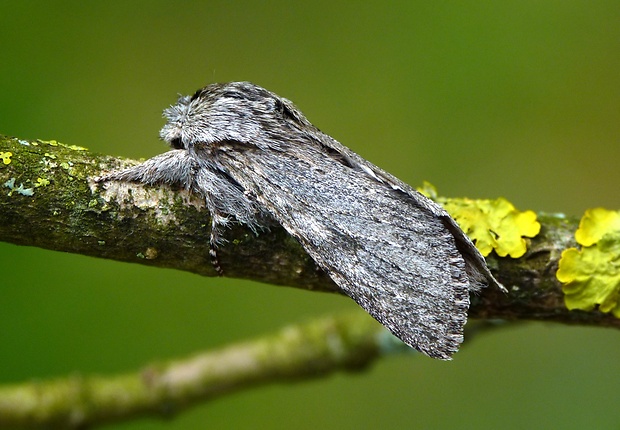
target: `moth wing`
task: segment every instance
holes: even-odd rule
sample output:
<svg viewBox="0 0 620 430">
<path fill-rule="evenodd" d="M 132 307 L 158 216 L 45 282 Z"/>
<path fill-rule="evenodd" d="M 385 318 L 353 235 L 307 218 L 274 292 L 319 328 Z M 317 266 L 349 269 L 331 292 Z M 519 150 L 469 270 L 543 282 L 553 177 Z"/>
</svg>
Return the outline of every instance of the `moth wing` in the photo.
<svg viewBox="0 0 620 430">
<path fill-rule="evenodd" d="M 217 159 L 230 177 L 255 196 L 258 201 L 289 233 L 295 237 L 314 260 L 336 283 L 343 291 L 405 343 L 434 358 L 447 359 L 458 350 L 467 316 L 470 283 L 464 258 L 457 248 L 454 237 L 440 217 L 407 193 L 389 186 L 362 171 L 328 155 L 318 146 L 304 145 L 303 150 L 296 148 L 257 151 L 233 145 L 220 152 Z"/>
<path fill-rule="evenodd" d="M 402 191 L 407 194 L 420 205 L 442 220 L 445 226 L 453 235 L 458 249 L 465 259 L 466 270 L 470 278 L 470 291 L 476 291 L 484 287 L 492 285 L 507 293 L 506 288 L 496 280 L 490 271 L 483 256 L 453 218 L 439 205 L 419 193 L 410 186 L 389 173 L 372 164 L 334 139 L 326 139 L 321 143 L 342 155 L 353 165 L 366 172 L 380 181 L 384 182 L 394 189 Z"/>
</svg>

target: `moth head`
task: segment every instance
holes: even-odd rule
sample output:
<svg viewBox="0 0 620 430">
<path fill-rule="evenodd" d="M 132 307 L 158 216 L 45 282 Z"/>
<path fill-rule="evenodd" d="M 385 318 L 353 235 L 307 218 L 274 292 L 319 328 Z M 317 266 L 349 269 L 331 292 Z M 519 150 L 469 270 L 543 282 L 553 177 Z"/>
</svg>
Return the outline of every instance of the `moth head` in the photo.
<svg viewBox="0 0 620 430">
<path fill-rule="evenodd" d="M 223 84 L 212 84 L 198 91 L 193 96 L 181 96 L 177 103 L 164 111 L 167 122 L 160 132 L 160 137 L 175 149 L 191 149 L 197 144 L 209 145 L 224 141 L 234 141 L 259 147 L 264 142 L 310 125 L 301 112 L 289 101 L 261 87 L 248 82 L 232 82 Z"/>
</svg>

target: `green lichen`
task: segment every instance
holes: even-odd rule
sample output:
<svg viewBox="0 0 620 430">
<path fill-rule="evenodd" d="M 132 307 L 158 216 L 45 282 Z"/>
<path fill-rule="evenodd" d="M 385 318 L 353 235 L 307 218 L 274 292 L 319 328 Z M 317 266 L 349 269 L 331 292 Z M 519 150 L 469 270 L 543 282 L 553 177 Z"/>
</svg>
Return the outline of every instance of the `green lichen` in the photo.
<svg viewBox="0 0 620 430">
<path fill-rule="evenodd" d="M 37 142 L 44 144 L 47 144 L 51 146 L 60 146 L 69 149 L 79 151 L 86 151 L 87 149 L 83 147 L 76 145 L 72 145 L 64 144 L 55 140 L 51 140 L 47 141 L 45 140 L 37 139 Z"/>
<path fill-rule="evenodd" d="M 17 188 L 15 185 L 16 178 L 11 178 L 2 185 L 5 187 L 10 189 L 8 196 L 12 196 L 14 192 L 21 195 L 30 197 L 34 195 L 34 192 L 32 188 L 25 188 L 21 182 Z"/>
<path fill-rule="evenodd" d="M 12 152 L 0 152 L 0 159 L 4 165 L 7 165 L 11 163 L 11 158 L 13 154 Z"/>
<path fill-rule="evenodd" d="M 535 237 L 540 231 L 540 223 L 536 220 L 537 216 L 533 211 L 520 212 L 509 202 L 502 197 L 495 200 L 475 200 L 463 198 L 445 198 L 437 197 L 436 189 L 430 184 L 425 182 L 422 188 L 417 190 L 443 205 L 446 210 L 457 222 L 463 230 L 474 242 L 476 246 L 483 256 L 487 256 L 494 250 L 501 257 L 509 256 L 513 258 L 518 258 L 524 255 L 527 249 L 526 237 Z"/>
<path fill-rule="evenodd" d="M 51 146 L 58 146 L 58 142 L 55 140 L 50 140 L 48 141 L 40 139 L 37 139 L 37 141 L 38 143 L 47 144 Z"/>
<path fill-rule="evenodd" d="M 563 251 L 556 274 L 557 279 L 564 284 L 563 288 L 565 303 L 568 309 L 579 309 L 588 311 L 597 308 L 603 312 L 611 312 L 615 317 L 620 318 L 620 211 L 611 211 L 601 208 L 594 208 L 586 211 L 575 234 L 576 241 L 582 246 L 581 250 L 570 248 Z"/>
<path fill-rule="evenodd" d="M 85 151 L 88 149 L 77 145 L 62 145 L 65 146 L 67 148 L 78 151 Z"/>
<path fill-rule="evenodd" d="M 14 190 L 16 192 L 19 194 L 26 196 L 31 197 L 34 195 L 34 192 L 32 188 L 25 188 L 21 182 L 19 186 L 19 187 Z"/>
</svg>

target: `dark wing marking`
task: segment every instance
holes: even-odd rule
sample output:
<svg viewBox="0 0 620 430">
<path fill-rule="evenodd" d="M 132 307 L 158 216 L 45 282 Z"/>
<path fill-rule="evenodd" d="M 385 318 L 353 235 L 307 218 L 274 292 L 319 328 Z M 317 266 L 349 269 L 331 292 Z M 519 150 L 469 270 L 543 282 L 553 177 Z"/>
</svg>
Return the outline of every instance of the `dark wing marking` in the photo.
<svg viewBox="0 0 620 430">
<path fill-rule="evenodd" d="M 434 358 L 447 359 L 458 350 L 469 305 L 470 280 L 466 271 L 466 262 L 457 248 L 454 237 L 441 218 L 406 193 L 378 180 L 360 170 L 338 162 L 326 155 L 321 146 L 306 145 L 302 152 L 287 148 L 277 150 L 255 150 L 222 142 L 214 158 L 243 187 L 256 193 L 256 199 L 289 233 L 296 237 L 315 262 L 354 300 L 404 342 Z"/>
</svg>

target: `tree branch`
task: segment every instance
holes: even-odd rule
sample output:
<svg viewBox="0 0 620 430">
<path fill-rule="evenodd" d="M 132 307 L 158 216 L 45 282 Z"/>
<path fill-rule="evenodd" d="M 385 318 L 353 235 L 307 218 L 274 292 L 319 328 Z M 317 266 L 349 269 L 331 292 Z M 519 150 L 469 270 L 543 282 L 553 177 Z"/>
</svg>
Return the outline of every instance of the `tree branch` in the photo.
<svg viewBox="0 0 620 430">
<path fill-rule="evenodd" d="M 0 240 L 20 244 L 160 267 L 174 268 L 208 276 L 217 276 L 209 260 L 209 214 L 196 197 L 183 190 L 114 182 L 100 185 L 91 180 L 105 170 L 117 169 L 137 162 L 89 153 L 83 148 L 71 147 L 53 142 L 31 142 L 0 136 L 0 152 L 11 153 L 10 163 L 0 165 Z M 620 319 L 597 311 L 585 312 L 566 309 L 560 284 L 555 277 L 559 256 L 564 249 L 575 245 L 574 234 L 579 220 L 556 215 L 538 214 L 542 227 L 539 235 L 530 240 L 527 254 L 520 259 L 488 257 L 487 261 L 494 274 L 511 291 L 507 296 L 496 289 L 487 289 L 472 298 L 470 317 L 554 321 L 568 323 L 620 327 Z M 217 250 L 226 277 L 250 279 L 267 283 L 319 291 L 338 292 L 337 286 L 314 263 L 298 243 L 281 228 L 275 227 L 257 236 L 242 226 L 232 226 L 226 235 L 227 243 Z"/>
<path fill-rule="evenodd" d="M 175 268 L 207 276 L 217 276 L 208 258 L 209 215 L 199 199 L 183 190 L 113 182 L 102 185 L 91 180 L 103 171 L 125 167 L 134 161 L 93 154 L 84 149 L 51 142 L 31 142 L 0 136 L 0 240 L 8 242 L 161 267 Z M 0 426 L 81 426 L 120 420 L 148 414 L 166 415 L 180 410 L 200 400 L 209 399 L 262 383 L 317 377 L 334 371 L 359 369 L 391 350 L 388 333 L 362 311 L 353 315 L 336 316 L 283 330 L 279 334 L 164 364 L 153 364 L 136 373 L 111 377 L 74 377 L 46 382 L 0 387 Z M 567 311 L 560 284 L 554 277 L 562 250 L 575 245 L 574 236 L 579 221 L 555 215 L 539 214 L 542 229 L 539 235 L 529 241 L 528 254 L 518 259 L 489 257 L 487 261 L 494 274 L 510 291 L 506 295 L 495 289 L 487 289 L 472 297 L 470 317 L 485 319 L 557 321 L 576 324 L 620 327 L 620 320 L 601 312 Z M 281 228 L 275 227 L 256 236 L 243 226 L 233 226 L 227 233 L 227 243 L 217 251 L 226 276 L 319 291 L 338 292 L 336 285 L 309 258 L 298 243 Z M 482 321 L 467 325 L 467 331 L 487 327 L 487 323 Z"/>
<path fill-rule="evenodd" d="M 338 371 L 360 371 L 380 357 L 399 352 L 418 353 L 393 337 L 377 322 L 361 311 L 317 320 L 304 324 L 288 327 L 273 335 L 165 363 L 151 364 L 134 373 L 106 377 L 96 376 L 73 376 L 56 380 L 0 387 L 0 428 L 83 428 L 147 416 L 168 418 L 196 404 L 249 388 L 270 383 L 287 383 L 322 377 Z M 475 334 L 497 327 L 494 322 L 478 321 L 467 325 L 466 332 L 467 343 Z"/>
<path fill-rule="evenodd" d="M 165 363 L 153 363 L 134 373 L 106 377 L 94 376 L 73 376 L 57 380 L 0 387 L 0 428 L 31 427 L 83 428 L 105 423 L 116 422 L 147 415 L 170 417 L 193 404 L 268 382 L 282 382 L 313 378 L 340 370 L 356 370 L 372 362 L 380 353 L 380 346 L 382 327 L 361 311 L 350 315 L 327 318 L 303 325 L 289 327 L 274 335 L 181 359 Z"/>
<path fill-rule="evenodd" d="M 164 186 L 159 188 L 113 182 L 103 185 L 96 184 L 91 180 L 103 170 L 111 170 L 127 166 L 136 162 L 91 153 L 85 150 L 52 142 L 29 142 L 29 145 L 20 144 L 18 140 L 0 136 L 0 152 L 11 152 L 10 163 L 0 165 L 0 241 L 159 267 L 174 268 L 206 276 L 217 276 L 209 258 L 210 217 L 201 201 L 184 190 L 174 190 Z M 258 236 L 241 226 L 233 226 L 227 233 L 227 243 L 217 252 L 227 277 L 252 279 L 268 283 L 334 292 L 338 289 L 327 276 L 319 270 L 297 242 L 281 228 L 275 228 Z M 15 183 L 7 189 L 6 182 Z M 37 185 L 49 181 L 47 185 Z"/>
</svg>

